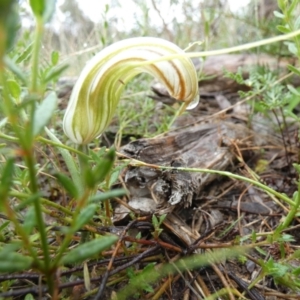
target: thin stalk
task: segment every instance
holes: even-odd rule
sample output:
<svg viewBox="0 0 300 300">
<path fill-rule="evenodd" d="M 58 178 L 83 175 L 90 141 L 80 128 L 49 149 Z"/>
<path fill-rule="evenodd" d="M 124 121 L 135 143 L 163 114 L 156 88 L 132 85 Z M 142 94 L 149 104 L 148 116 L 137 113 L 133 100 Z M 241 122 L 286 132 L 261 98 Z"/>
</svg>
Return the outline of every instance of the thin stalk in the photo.
<svg viewBox="0 0 300 300">
<path fill-rule="evenodd" d="M 50 293 L 53 293 L 55 284 L 50 270 L 51 266 L 50 260 L 50 256 L 48 244 L 46 227 L 43 218 L 42 208 L 40 198 L 37 198 L 33 203 L 35 211 L 38 230 L 39 230 L 44 259 L 44 272 L 47 280 L 47 284 L 49 288 Z M 41 45 L 43 32 L 44 27 L 42 17 L 36 15 L 36 24 L 34 41 L 33 46 L 31 66 L 31 81 L 30 92 L 33 94 L 38 92 L 38 81 L 39 59 Z M 39 191 L 36 174 L 35 163 L 33 149 L 33 144 L 34 140 L 32 137 L 29 144 L 24 142 L 23 146 L 26 154 L 24 158 L 28 169 L 30 181 L 30 187 L 32 194 L 37 194 Z M 33 117 L 35 110 L 35 103 L 32 104 L 31 111 L 31 121 Z M 32 130 L 33 123 L 26 129 Z"/>
<path fill-rule="evenodd" d="M 168 131 L 169 131 L 176 120 L 185 110 L 186 109 L 186 105 L 184 102 L 182 105 L 181 103 L 180 109 L 176 111 L 176 112 L 171 121 L 168 125 Z"/>
<path fill-rule="evenodd" d="M 38 91 L 38 77 L 39 61 L 39 57 L 41 46 L 43 31 L 44 25 L 43 27 L 43 22 L 42 17 L 36 16 L 36 21 L 35 36 L 34 40 L 32 53 L 31 70 L 31 92 L 34 93 Z"/>
<path fill-rule="evenodd" d="M 293 206 L 291 206 L 291 210 L 290 211 L 285 218 L 282 224 L 278 227 L 278 231 L 282 231 L 282 230 L 287 228 L 293 220 L 298 212 L 298 211 L 300 204 L 300 182 L 298 182 L 298 192 L 296 198 L 295 196 L 295 201 L 293 202 Z"/>
<path fill-rule="evenodd" d="M 64 207 L 60 205 L 59 204 L 44 198 L 40 198 L 41 203 L 48 206 L 52 207 L 56 209 L 62 213 L 67 214 L 65 215 L 73 216 L 73 214 L 71 211 Z M 9 192 L 9 194 L 10 196 L 15 197 L 19 199 L 26 199 L 28 198 L 28 194 L 27 193 L 23 193 L 15 190 L 13 190 Z"/>
<path fill-rule="evenodd" d="M 0 132 L 0 138 L 4 139 L 8 141 L 17 142 L 19 142 L 19 139 L 17 137 L 13 137 Z"/>
<path fill-rule="evenodd" d="M 80 211 L 85 205 L 88 198 L 90 194 L 90 190 L 85 186 L 84 179 L 84 171 L 88 168 L 86 159 L 85 159 L 80 155 L 78 155 L 81 177 L 82 183 L 80 196 L 83 192 L 81 199 L 77 202 L 77 206 L 74 215 L 75 220 L 76 218 L 80 212 Z M 82 232 L 81 237 L 81 239 L 80 243 L 84 243 L 88 241 L 89 233 L 87 232 Z M 87 155 L 88 155 L 88 146 L 86 145 L 79 145 L 78 149 L 83 153 Z"/>
<path fill-rule="evenodd" d="M 85 189 L 85 185 L 83 181 L 84 180 L 83 178 L 84 172 L 88 166 L 86 164 L 86 160 L 82 155 L 78 155 L 79 167 L 81 178 L 81 184 L 80 191 L 80 195 L 81 197 Z M 79 144 L 78 149 L 80 152 L 80 153 L 84 153 L 88 158 L 88 146 L 86 145 L 80 145 Z"/>
<path fill-rule="evenodd" d="M 163 57 L 152 60 L 137 63 L 137 66 L 152 64 L 155 62 L 157 62 L 169 60 L 182 57 L 182 56 L 186 56 L 192 58 L 204 57 L 213 56 L 231 53 L 238 52 L 251 49 L 262 46 L 290 39 L 299 35 L 300 35 L 300 29 L 287 34 L 281 35 L 274 37 L 254 42 L 248 43 L 241 45 L 227 48 L 223 49 L 214 50 L 198 52 L 188 52 L 184 54 L 176 54 L 163 56 Z"/>
<path fill-rule="evenodd" d="M 36 216 L 37 225 L 41 237 L 41 241 L 44 258 L 44 265 L 45 271 L 48 281 L 49 289 L 52 291 L 54 284 L 51 274 L 49 274 L 50 268 L 50 257 L 48 245 L 46 227 L 44 222 L 40 198 L 38 198 L 33 202 Z M 28 170 L 30 181 L 30 187 L 32 194 L 36 194 L 39 192 L 36 175 L 35 164 L 33 154 L 32 152 L 27 155 L 26 154 L 25 159 Z"/>
<path fill-rule="evenodd" d="M 284 201 L 293 207 L 295 206 L 295 202 L 293 201 L 287 196 L 278 192 L 259 182 L 249 178 L 235 174 L 225 171 L 212 170 L 208 169 L 196 168 L 186 168 L 180 167 L 176 168 L 172 167 L 158 166 L 159 169 L 164 170 L 174 170 L 190 172 L 199 172 L 212 174 L 216 174 L 240 180 L 254 185 L 271 194 Z"/>
<path fill-rule="evenodd" d="M 60 142 L 56 142 L 45 138 L 40 136 L 36 138 L 38 139 L 37 140 L 47 145 L 51 145 L 60 148 L 65 149 L 69 151 L 82 156 L 88 158 L 88 155 L 87 155 L 75 148 L 65 145 Z M 2 137 L 2 135 L 0 132 L 0 137 Z M 48 132 L 49 132 L 48 128 L 47 131 Z M 9 137 L 8 135 L 7 137 Z"/>
<path fill-rule="evenodd" d="M 286 162 L 289 168 L 291 167 L 290 156 L 289 158 L 288 151 L 284 134 L 282 127 L 279 125 L 281 125 L 277 114 L 275 110 L 276 109 L 272 109 L 272 112 L 275 117 L 277 123 L 280 131 L 281 137 L 283 144 L 285 152 L 285 154 Z M 283 112 L 281 106 L 281 110 L 284 121 L 285 120 Z M 287 134 L 288 138 L 289 138 L 288 132 Z M 287 128 L 286 126 L 285 128 Z M 290 142 L 290 139 L 289 140 Z"/>
<path fill-rule="evenodd" d="M 156 169 L 163 170 L 172 170 L 188 172 L 198 172 L 202 173 L 215 174 L 225 176 L 249 183 L 260 188 L 266 192 L 269 193 L 282 200 L 291 206 L 295 206 L 295 202 L 293 201 L 287 196 L 278 192 L 258 181 L 239 175 L 231 173 L 232 172 L 215 170 L 200 168 L 194 168 L 176 167 L 160 166 L 158 165 L 150 164 L 134 159 L 131 160 L 133 166 L 144 166 Z"/>
</svg>

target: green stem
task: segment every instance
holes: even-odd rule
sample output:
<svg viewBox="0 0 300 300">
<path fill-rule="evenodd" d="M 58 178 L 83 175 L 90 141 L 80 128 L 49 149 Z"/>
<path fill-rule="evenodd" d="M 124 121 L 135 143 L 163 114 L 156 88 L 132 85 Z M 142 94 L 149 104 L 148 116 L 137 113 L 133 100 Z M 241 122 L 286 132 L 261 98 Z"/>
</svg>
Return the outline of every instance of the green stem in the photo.
<svg viewBox="0 0 300 300">
<path fill-rule="evenodd" d="M 51 145 L 60 148 L 65 149 L 78 155 L 82 156 L 86 158 L 89 156 L 80 151 L 75 148 L 68 146 L 65 145 L 60 142 L 57 142 L 49 140 L 43 137 L 39 136 L 38 138 L 37 136 L 37 140 L 47 145 Z M 0 134 L 0 138 L 2 136 L 1 132 Z M 7 137 L 9 137 L 8 135 Z"/>
<path fill-rule="evenodd" d="M 158 168 L 162 170 L 174 170 L 190 172 L 199 172 L 203 173 L 216 174 L 220 175 L 225 176 L 247 182 L 256 186 L 271 194 L 287 203 L 292 207 L 296 206 L 294 201 L 293 201 L 287 196 L 278 192 L 259 182 L 249 178 L 235 174 L 225 171 L 214 170 L 198 168 L 185 168 L 181 167 L 175 168 L 175 167 L 155 166 Z"/>
<path fill-rule="evenodd" d="M 81 155 L 78 155 L 79 167 L 79 172 L 81 176 L 81 186 L 79 190 L 80 194 L 80 196 L 82 196 L 85 190 L 84 175 L 84 171 L 85 173 L 86 168 L 89 168 L 88 167 L 86 163 L 86 158 Z M 86 157 L 88 157 L 88 146 L 86 145 L 79 145 L 78 148 L 79 152 L 85 154 Z"/>
<path fill-rule="evenodd" d="M 44 255 L 44 260 L 45 270 L 47 274 L 50 269 L 50 258 L 48 246 L 47 235 L 45 224 L 43 218 L 41 203 L 40 198 L 37 198 L 34 202 L 34 206 L 36 217 L 37 224 L 41 238 L 41 242 Z M 31 153 L 29 153 L 25 156 L 26 166 L 27 164 L 30 180 L 30 187 L 32 194 L 36 194 L 39 192 L 36 175 L 35 164 L 34 159 L 32 151 Z"/>
<path fill-rule="evenodd" d="M 285 218 L 284 222 L 279 226 L 277 231 L 279 232 L 287 228 L 293 220 L 295 217 L 298 211 L 300 204 L 300 182 L 298 182 L 298 192 L 296 198 L 295 196 L 295 201 L 294 201 L 290 211 Z"/>
<path fill-rule="evenodd" d="M 38 77 L 39 61 L 39 57 L 42 39 L 43 33 L 43 27 L 44 29 L 42 17 L 36 16 L 36 23 L 35 36 L 33 46 L 31 68 L 31 92 L 34 93 L 38 91 Z"/>
<path fill-rule="evenodd" d="M 51 270 L 50 255 L 48 245 L 47 235 L 46 228 L 43 218 L 42 208 L 40 198 L 37 198 L 33 203 L 35 211 L 38 230 L 39 230 L 44 259 L 44 271 L 49 289 L 51 295 L 54 290 L 54 282 Z M 44 24 L 41 16 L 36 16 L 36 21 L 35 36 L 33 46 L 31 66 L 31 82 L 30 91 L 33 95 L 38 92 L 38 81 L 39 59 L 40 51 L 41 47 Z M 26 147 L 25 142 L 23 145 L 25 152 L 25 161 L 28 169 L 30 180 L 30 187 L 32 194 L 36 194 L 39 192 L 36 175 L 35 163 L 33 149 L 33 145 L 34 139 L 31 139 L 31 143 Z M 35 103 L 32 104 L 31 111 L 31 121 L 33 117 L 35 112 Z M 32 125 L 27 129 L 32 129 Z"/>
<path fill-rule="evenodd" d="M 76 219 L 77 217 L 80 212 L 81 208 L 85 206 L 87 200 L 90 194 L 90 193 L 89 189 L 85 186 L 84 179 L 84 171 L 90 166 L 87 166 L 87 161 L 82 155 L 78 155 L 78 157 L 82 182 L 81 190 L 80 192 L 81 198 L 82 199 L 77 202 L 77 206 L 74 214 Z M 78 150 L 86 155 L 88 155 L 88 146 L 86 145 L 78 145 Z M 81 237 L 81 243 L 88 241 L 89 233 L 87 232 L 82 232 Z"/>
<path fill-rule="evenodd" d="M 281 35 L 274 37 L 262 40 L 241 45 L 223 49 L 214 50 L 198 52 L 188 52 L 184 54 L 177 54 L 167 55 L 157 59 L 141 62 L 137 63 L 137 66 L 153 64 L 153 63 L 157 62 L 170 60 L 182 57 L 183 55 L 192 58 L 204 57 L 213 56 L 238 52 L 255 48 L 282 41 L 290 39 L 300 35 L 300 29 L 287 34 Z"/>
<path fill-rule="evenodd" d="M 60 205 L 59 204 L 44 198 L 40 198 L 41 203 L 47 206 L 48 206 L 52 207 L 56 209 L 62 213 L 67 214 L 65 215 L 73 216 L 73 214 L 71 211 L 64 207 Z M 10 196 L 15 197 L 19 199 L 26 199 L 28 198 L 28 194 L 27 193 L 23 193 L 18 191 L 13 190 L 9 192 L 9 194 Z"/>
</svg>

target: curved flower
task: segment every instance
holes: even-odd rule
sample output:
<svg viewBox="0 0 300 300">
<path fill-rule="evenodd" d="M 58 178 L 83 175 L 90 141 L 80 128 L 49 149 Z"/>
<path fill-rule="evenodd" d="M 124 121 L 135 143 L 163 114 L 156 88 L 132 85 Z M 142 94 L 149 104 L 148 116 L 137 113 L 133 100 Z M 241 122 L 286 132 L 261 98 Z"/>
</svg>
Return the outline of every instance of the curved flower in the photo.
<svg viewBox="0 0 300 300">
<path fill-rule="evenodd" d="M 185 103 L 187 108 L 191 108 L 198 104 L 198 84 L 197 75 L 193 63 L 184 53 L 181 49 L 172 43 L 159 38 L 143 37 L 138 37 L 121 41 L 111 45 L 101 51 L 90 60 L 85 67 L 79 77 L 73 89 L 63 122 L 65 134 L 74 142 L 78 144 L 87 144 L 102 133 L 109 124 L 114 114 L 125 85 L 128 81 L 141 72 L 146 72 L 152 75 L 163 83 L 172 97 Z M 176 58 L 165 60 L 161 57 L 175 55 Z"/>
</svg>

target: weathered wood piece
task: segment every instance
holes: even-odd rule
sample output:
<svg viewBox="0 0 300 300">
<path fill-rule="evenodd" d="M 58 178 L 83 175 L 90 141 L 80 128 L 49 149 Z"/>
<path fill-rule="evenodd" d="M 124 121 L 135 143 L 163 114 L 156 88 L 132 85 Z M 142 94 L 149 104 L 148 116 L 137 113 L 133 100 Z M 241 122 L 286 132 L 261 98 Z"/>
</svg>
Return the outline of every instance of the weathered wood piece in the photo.
<svg viewBox="0 0 300 300">
<path fill-rule="evenodd" d="M 212 123 L 196 124 L 190 127 L 184 128 L 167 133 L 151 139 L 140 139 L 130 143 L 121 148 L 120 152 L 128 157 L 140 160 L 147 163 L 165 166 L 213 169 L 218 170 L 226 170 L 233 162 L 235 158 L 233 143 L 245 148 L 253 137 L 253 133 L 244 124 L 237 124 L 228 121 L 216 122 Z M 201 193 L 206 186 L 217 178 L 218 176 L 212 174 L 177 171 L 162 171 L 145 167 L 129 167 L 125 175 L 125 181 L 133 196 L 138 197 L 151 197 L 157 204 L 158 211 L 162 207 L 166 208 L 181 203 L 186 207 L 191 205 L 193 198 Z"/>
</svg>

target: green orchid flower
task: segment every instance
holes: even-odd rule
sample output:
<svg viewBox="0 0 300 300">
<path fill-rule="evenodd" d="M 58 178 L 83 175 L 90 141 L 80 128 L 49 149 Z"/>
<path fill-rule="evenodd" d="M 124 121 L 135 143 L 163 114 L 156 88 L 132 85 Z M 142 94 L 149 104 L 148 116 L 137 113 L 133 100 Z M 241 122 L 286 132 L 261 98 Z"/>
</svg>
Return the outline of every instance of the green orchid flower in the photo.
<svg viewBox="0 0 300 300">
<path fill-rule="evenodd" d="M 64 132 L 74 143 L 81 144 L 87 144 L 102 134 L 112 120 L 123 90 L 126 84 L 136 75 L 143 72 L 149 73 L 165 85 L 170 95 L 176 99 L 184 102 L 186 108 L 192 108 L 196 106 L 199 100 L 198 89 L 198 81 L 196 71 L 190 58 L 185 55 L 184 51 L 174 44 L 163 39 L 150 37 L 138 37 L 124 40 L 113 44 L 104 49 L 94 56 L 87 64 L 80 75 L 73 89 L 63 122 Z"/>
</svg>

